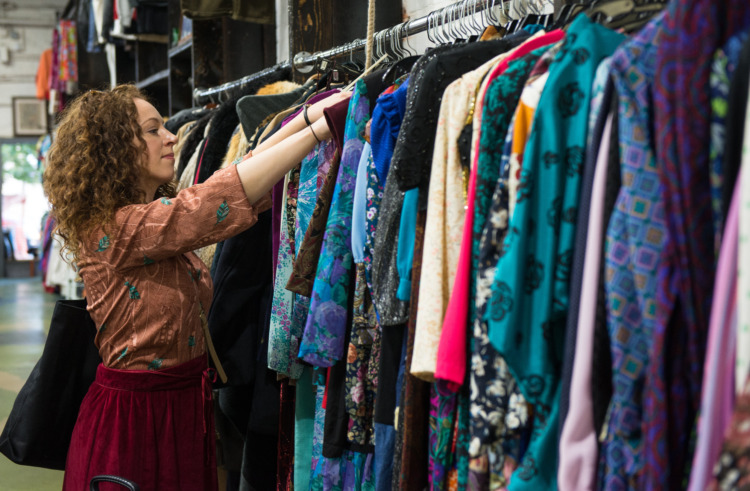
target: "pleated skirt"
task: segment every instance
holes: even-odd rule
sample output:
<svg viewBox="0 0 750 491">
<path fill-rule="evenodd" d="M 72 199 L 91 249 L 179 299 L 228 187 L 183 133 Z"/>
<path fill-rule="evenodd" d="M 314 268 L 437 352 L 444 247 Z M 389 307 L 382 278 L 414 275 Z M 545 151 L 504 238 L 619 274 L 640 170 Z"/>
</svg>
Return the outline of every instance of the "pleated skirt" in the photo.
<svg viewBox="0 0 750 491">
<path fill-rule="evenodd" d="M 205 355 L 180 365 L 159 371 L 115 370 L 99 365 L 95 380 L 82 403 L 72 437 L 66 464 L 63 491 L 88 491 L 90 479 L 97 475 L 114 475 L 128 479 L 139 485 L 141 490 L 178 491 L 217 491 L 217 482 L 214 421 L 211 397 L 211 374 L 207 368 L 207 359 Z M 123 487 L 113 484 L 102 483 L 99 489 L 121 491 Z"/>
</svg>

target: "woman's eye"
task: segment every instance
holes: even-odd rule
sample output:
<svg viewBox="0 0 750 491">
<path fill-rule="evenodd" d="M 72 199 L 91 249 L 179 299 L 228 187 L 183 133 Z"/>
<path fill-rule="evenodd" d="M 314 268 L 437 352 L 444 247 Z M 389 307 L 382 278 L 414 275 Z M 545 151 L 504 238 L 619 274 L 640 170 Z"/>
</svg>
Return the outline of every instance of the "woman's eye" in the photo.
<svg viewBox="0 0 750 491">
<path fill-rule="evenodd" d="M 153 129 L 146 132 L 152 134 L 157 135 L 158 133 L 158 129 Z"/>
</svg>

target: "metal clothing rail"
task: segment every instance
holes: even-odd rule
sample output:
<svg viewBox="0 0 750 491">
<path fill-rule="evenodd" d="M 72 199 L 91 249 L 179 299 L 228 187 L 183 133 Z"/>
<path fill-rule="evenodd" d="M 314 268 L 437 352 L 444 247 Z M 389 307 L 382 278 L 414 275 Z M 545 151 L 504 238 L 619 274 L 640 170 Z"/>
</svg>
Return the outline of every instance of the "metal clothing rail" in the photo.
<svg viewBox="0 0 750 491">
<path fill-rule="evenodd" d="M 416 19 L 407 21 L 375 33 L 376 44 L 391 45 L 407 37 L 427 31 L 428 37 L 432 40 L 431 32 L 439 40 L 455 38 L 467 33 L 466 26 L 457 24 L 471 17 L 471 26 L 484 28 L 490 22 L 497 24 L 501 22 L 494 14 L 495 6 L 503 8 L 503 0 L 462 0 Z M 311 54 L 303 52 L 288 60 L 240 79 L 207 89 L 195 88 L 193 95 L 195 103 L 201 105 L 262 78 L 278 70 L 289 68 L 298 69 L 315 64 L 322 60 L 333 58 L 365 48 L 366 39 L 358 39 L 328 50 Z M 483 23 L 476 20 L 476 14 L 482 15 Z"/>
<path fill-rule="evenodd" d="M 193 92 L 193 99 L 196 104 L 201 105 L 205 104 L 226 95 L 227 96 L 236 90 L 265 77 L 280 70 L 292 68 L 291 62 L 286 61 L 262 70 L 246 77 L 207 89 L 196 88 Z"/>
</svg>

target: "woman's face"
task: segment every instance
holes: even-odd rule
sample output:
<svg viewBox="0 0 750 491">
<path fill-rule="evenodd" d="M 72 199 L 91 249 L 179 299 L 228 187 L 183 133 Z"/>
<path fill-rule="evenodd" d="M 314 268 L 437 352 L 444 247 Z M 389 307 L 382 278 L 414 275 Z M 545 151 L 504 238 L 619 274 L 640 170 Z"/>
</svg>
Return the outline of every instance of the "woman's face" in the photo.
<svg viewBox="0 0 750 491">
<path fill-rule="evenodd" d="M 142 136 L 147 146 L 144 158 L 144 174 L 141 181 L 141 185 L 146 194 L 148 200 L 152 200 L 158 187 L 171 181 L 174 176 L 174 156 L 173 147 L 176 141 L 176 137 L 164 127 L 162 118 L 154 106 L 141 98 L 134 99 L 138 112 L 138 123 L 142 130 Z"/>
</svg>

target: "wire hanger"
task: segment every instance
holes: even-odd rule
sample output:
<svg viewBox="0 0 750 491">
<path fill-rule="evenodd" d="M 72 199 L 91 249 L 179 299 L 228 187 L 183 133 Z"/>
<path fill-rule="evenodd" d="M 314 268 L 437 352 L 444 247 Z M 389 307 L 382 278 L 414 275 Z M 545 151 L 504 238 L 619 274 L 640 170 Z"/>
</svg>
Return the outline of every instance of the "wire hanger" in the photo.
<svg viewBox="0 0 750 491">
<path fill-rule="evenodd" d="M 352 90 L 358 81 L 370 73 L 376 68 L 388 59 L 388 55 L 384 55 L 376 61 L 367 69 L 347 86 L 341 92 L 347 92 Z"/>
</svg>

